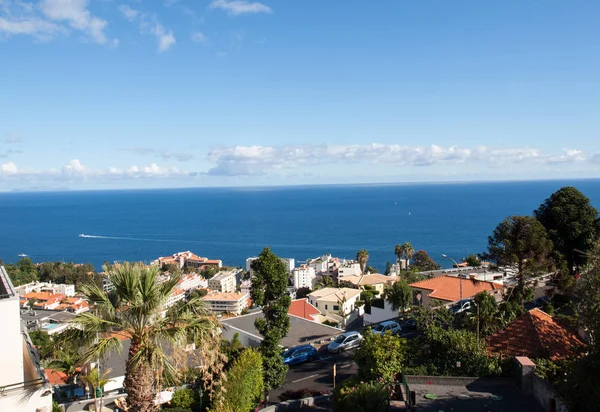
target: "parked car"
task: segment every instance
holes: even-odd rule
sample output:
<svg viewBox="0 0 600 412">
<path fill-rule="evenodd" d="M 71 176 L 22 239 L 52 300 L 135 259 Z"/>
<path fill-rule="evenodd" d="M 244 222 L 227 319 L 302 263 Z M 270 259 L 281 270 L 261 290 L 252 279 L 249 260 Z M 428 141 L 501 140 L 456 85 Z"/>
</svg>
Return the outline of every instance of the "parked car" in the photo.
<svg viewBox="0 0 600 412">
<path fill-rule="evenodd" d="M 332 353 L 339 353 L 346 350 L 358 347 L 363 339 L 362 335 L 358 332 L 354 331 L 345 332 L 337 337 L 335 340 L 328 345 L 328 351 Z"/>
<path fill-rule="evenodd" d="M 300 363 L 307 362 L 311 362 L 315 361 L 318 357 L 318 353 L 316 348 L 311 345 L 307 344 L 293 347 L 289 349 L 283 353 L 284 364 L 289 365 L 294 365 Z"/>
<path fill-rule="evenodd" d="M 406 321 L 406 327 L 413 329 L 415 329 L 417 327 L 417 323 L 416 319 L 412 318 Z"/>
<path fill-rule="evenodd" d="M 470 299 L 464 299 L 460 301 L 459 301 L 452 305 L 449 309 L 454 315 L 461 313 L 470 309 L 472 304 L 472 300 Z"/>
<path fill-rule="evenodd" d="M 373 333 L 380 335 L 382 335 L 389 331 L 392 335 L 396 335 L 402 333 L 402 329 L 399 323 L 395 321 L 385 321 L 381 323 L 372 328 Z"/>
</svg>

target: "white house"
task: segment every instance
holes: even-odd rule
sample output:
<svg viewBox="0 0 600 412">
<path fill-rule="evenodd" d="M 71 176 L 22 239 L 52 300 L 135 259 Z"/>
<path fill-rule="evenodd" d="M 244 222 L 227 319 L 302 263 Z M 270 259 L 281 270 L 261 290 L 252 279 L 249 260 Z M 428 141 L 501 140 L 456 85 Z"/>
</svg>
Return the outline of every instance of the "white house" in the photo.
<svg viewBox="0 0 600 412">
<path fill-rule="evenodd" d="M 183 275 L 179 281 L 178 286 L 181 290 L 188 291 L 200 288 L 204 288 L 204 289 L 208 288 L 208 280 L 202 277 L 195 273 L 190 273 L 192 274 L 187 274 Z"/>
<path fill-rule="evenodd" d="M 218 273 L 208 280 L 208 288 L 212 290 L 227 293 L 236 291 L 236 276 L 239 271 L 234 269 L 229 271 L 223 271 Z"/>
<path fill-rule="evenodd" d="M 315 268 L 307 265 L 303 265 L 293 269 L 292 274 L 294 288 L 298 289 L 304 287 L 312 289 L 316 277 Z"/>
<path fill-rule="evenodd" d="M 34 292 L 48 292 L 52 294 L 59 294 L 64 295 L 67 297 L 71 297 L 75 295 L 75 286 L 67 284 L 54 284 L 50 282 L 33 282 L 16 287 L 15 286 L 15 291 L 22 296 L 29 293 Z"/>
<path fill-rule="evenodd" d="M 362 274 L 359 262 L 351 261 L 347 261 L 340 264 L 338 268 L 338 279 L 343 277 L 352 276 L 359 276 Z"/>
<path fill-rule="evenodd" d="M 328 271 L 329 265 L 331 258 L 333 257 L 329 254 L 312 259 L 309 259 L 306 264 L 311 267 L 313 267 L 317 275 L 329 272 Z"/>
<path fill-rule="evenodd" d="M 241 293 L 246 293 L 250 295 L 251 289 L 251 280 L 243 280 L 240 285 L 240 289 Z"/>
<path fill-rule="evenodd" d="M 26 331 L 22 329 L 20 316 L 19 297 L 14 288 L 4 267 L 0 266 L 0 317 L 2 321 L 2 349 L 0 353 L 0 363 L 2 367 L 2 373 L 0 373 L 0 411 L 21 411 L 50 412 L 52 408 L 51 388 L 47 380 L 43 369 L 37 357 L 37 351 L 33 346 Z"/>
<path fill-rule="evenodd" d="M 325 288 L 314 291 L 308 295 L 308 302 L 318 308 L 324 316 L 329 316 L 338 317 L 342 314 L 347 316 L 354 312 L 356 301 L 359 300 L 361 291 L 357 289 L 345 288 Z"/>
</svg>

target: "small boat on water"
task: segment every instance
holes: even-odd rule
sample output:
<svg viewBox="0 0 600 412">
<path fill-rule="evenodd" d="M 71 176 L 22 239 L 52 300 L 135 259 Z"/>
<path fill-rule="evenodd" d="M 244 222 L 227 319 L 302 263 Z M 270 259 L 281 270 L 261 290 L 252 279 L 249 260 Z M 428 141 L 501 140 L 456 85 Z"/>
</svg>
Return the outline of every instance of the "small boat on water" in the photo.
<svg viewBox="0 0 600 412">
<path fill-rule="evenodd" d="M 86 237 L 86 235 L 84 234 L 79 234 L 79 237 L 82 238 Z"/>
<path fill-rule="evenodd" d="M 18 257 L 28 257 L 28 255 L 24 254 L 19 254 Z"/>
</svg>

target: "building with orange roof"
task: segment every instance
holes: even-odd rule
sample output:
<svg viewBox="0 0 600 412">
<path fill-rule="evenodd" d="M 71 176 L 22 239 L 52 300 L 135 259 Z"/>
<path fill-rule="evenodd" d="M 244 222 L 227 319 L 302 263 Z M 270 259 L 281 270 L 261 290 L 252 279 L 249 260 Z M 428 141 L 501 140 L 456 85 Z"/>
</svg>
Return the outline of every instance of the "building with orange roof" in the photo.
<svg viewBox="0 0 600 412">
<path fill-rule="evenodd" d="M 202 298 L 203 301 L 206 302 L 210 310 L 214 313 L 222 313 L 226 312 L 238 315 L 245 309 L 248 308 L 249 302 L 249 296 L 247 293 L 225 292 L 212 292 Z"/>
<path fill-rule="evenodd" d="M 215 267 L 219 268 L 222 267 L 222 260 L 210 259 L 204 257 L 200 257 L 190 251 L 176 253 L 170 256 L 160 257 L 152 262 L 150 263 L 163 267 L 169 264 L 173 264 L 181 268 L 185 266 L 193 267 L 197 269 L 201 269 L 207 267 Z"/>
<path fill-rule="evenodd" d="M 347 276 L 339 280 L 341 281 L 348 282 L 360 288 L 364 288 L 364 286 L 371 286 L 377 291 L 381 294 L 384 292 L 385 287 L 391 284 L 398 279 L 395 277 L 386 276 L 381 274 L 368 274 L 363 276 Z"/>
<path fill-rule="evenodd" d="M 292 300 L 287 314 L 303 318 L 307 320 L 320 323 L 321 312 L 314 306 L 309 302 L 307 298 Z"/>
<path fill-rule="evenodd" d="M 50 368 L 46 368 L 44 369 L 46 377 L 48 381 L 52 386 L 59 385 L 63 385 L 67 384 L 67 376 L 64 372 L 54 369 Z"/>
<path fill-rule="evenodd" d="M 440 301 L 445 304 L 449 304 L 464 299 L 472 298 L 476 294 L 483 291 L 487 291 L 493 295 L 500 297 L 502 290 L 502 285 L 494 282 L 477 280 L 472 277 L 466 278 L 455 276 L 443 276 L 421 281 L 409 284 L 413 291 L 413 296 L 418 303 L 425 305 L 431 304 L 435 301 Z"/>
<path fill-rule="evenodd" d="M 572 358 L 578 355 L 584 344 L 577 334 L 554 320 L 550 315 L 538 308 L 534 308 L 512 322 L 506 327 L 487 338 L 488 352 L 510 357 L 519 356 L 525 356 L 531 358 L 546 358 L 554 361 Z"/>
<path fill-rule="evenodd" d="M 29 307 L 31 301 L 33 303 L 33 307 L 39 309 L 47 309 L 51 310 L 55 309 L 60 305 L 61 301 L 67 297 L 62 294 L 56 294 L 49 292 L 29 292 L 21 296 L 26 302 L 22 305 Z"/>
</svg>

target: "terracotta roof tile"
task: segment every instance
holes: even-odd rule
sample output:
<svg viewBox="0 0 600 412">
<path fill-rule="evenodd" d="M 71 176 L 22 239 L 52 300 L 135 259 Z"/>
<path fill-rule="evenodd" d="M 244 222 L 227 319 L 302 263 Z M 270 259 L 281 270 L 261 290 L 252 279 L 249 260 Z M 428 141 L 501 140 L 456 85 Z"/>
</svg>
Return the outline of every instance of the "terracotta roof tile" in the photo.
<svg viewBox="0 0 600 412">
<path fill-rule="evenodd" d="M 501 289 L 502 285 L 492 282 L 475 280 L 450 276 L 444 276 L 416 282 L 409 285 L 413 288 L 430 290 L 432 291 L 429 295 L 430 298 L 452 302 L 460 300 L 460 289 L 462 280 L 462 298 L 465 299 L 471 297 L 480 292 L 485 291 L 492 291 Z"/>
<path fill-rule="evenodd" d="M 531 310 L 511 323 L 505 328 L 487 338 L 489 352 L 511 356 L 526 356 L 532 358 L 548 358 L 552 360 L 559 360 L 574 357 L 584 344 L 575 333 L 555 321 L 551 316 L 539 309 L 535 308 Z"/>
<path fill-rule="evenodd" d="M 314 316 L 320 315 L 320 310 L 309 303 L 307 298 L 302 299 L 292 300 L 291 304 L 288 311 L 288 314 L 303 318 L 311 321 L 315 320 Z"/>
</svg>

